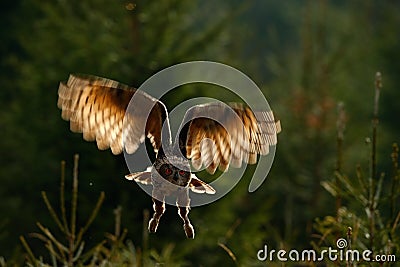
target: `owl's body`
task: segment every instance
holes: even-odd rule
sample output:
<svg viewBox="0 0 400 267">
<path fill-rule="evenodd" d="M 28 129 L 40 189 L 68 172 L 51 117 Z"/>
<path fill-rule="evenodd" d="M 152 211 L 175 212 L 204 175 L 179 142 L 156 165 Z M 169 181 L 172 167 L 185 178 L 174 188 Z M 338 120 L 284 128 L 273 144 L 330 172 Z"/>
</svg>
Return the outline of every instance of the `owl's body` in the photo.
<svg viewBox="0 0 400 267">
<path fill-rule="evenodd" d="M 160 217 L 161 217 L 165 210 L 165 204 L 164 200 L 166 196 L 172 196 L 176 197 L 176 204 L 178 208 L 178 213 L 183 220 L 185 233 L 188 238 L 194 238 L 194 230 L 189 220 L 188 216 L 190 204 L 189 193 L 189 186 L 192 179 L 192 175 L 187 165 L 188 165 L 187 160 L 176 156 L 169 157 L 169 160 L 163 154 L 161 157 L 156 159 L 151 172 L 151 182 L 153 186 L 152 194 L 153 198 L 154 214 L 149 223 L 149 232 L 156 232 Z"/>
<path fill-rule="evenodd" d="M 218 168 L 225 172 L 230 165 L 234 167 L 240 167 L 243 162 L 254 164 L 257 160 L 257 154 L 266 155 L 269 151 L 269 146 L 277 144 L 276 134 L 280 131 L 279 124 L 276 124 L 271 111 L 265 111 L 255 112 L 241 104 L 234 104 L 230 106 L 213 103 L 195 106 L 188 110 L 186 114 L 175 143 L 172 142 L 169 126 L 168 113 L 163 103 L 143 92 L 111 80 L 93 76 L 71 75 L 67 83 L 61 83 L 59 89 L 58 107 L 62 109 L 62 118 L 70 121 L 71 130 L 75 132 L 81 132 L 85 140 L 92 141 L 96 140 L 99 149 L 111 148 L 113 154 L 118 154 L 125 150 L 129 154 L 134 153 L 147 136 L 150 141 L 156 154 L 155 162 L 146 171 L 129 174 L 125 178 L 153 186 L 152 193 L 154 212 L 153 218 L 149 221 L 149 232 L 156 232 L 160 218 L 165 210 L 165 196 L 175 196 L 178 213 L 184 222 L 184 230 L 188 238 L 194 238 L 194 230 L 188 217 L 190 206 L 189 190 L 198 193 L 214 194 L 215 190 L 209 185 L 200 180 L 191 172 L 190 164 L 196 169 L 203 167 L 212 175 Z M 165 133 L 161 128 L 165 122 L 168 128 Z M 133 106 L 129 103 L 133 97 L 137 100 Z"/>
<path fill-rule="evenodd" d="M 195 175 L 191 173 L 189 163 L 187 159 L 180 156 L 178 151 L 175 155 L 170 152 L 168 158 L 165 154 L 163 148 L 161 148 L 153 165 L 144 172 L 130 174 L 125 177 L 128 179 L 147 184 L 153 185 L 152 194 L 154 214 L 149 223 L 149 231 L 153 233 L 157 230 L 158 224 L 161 217 L 165 211 L 165 197 L 171 196 L 176 198 L 176 205 L 178 208 L 178 213 L 184 222 L 184 227 L 185 233 L 188 238 L 194 238 L 194 230 L 188 217 L 190 206 L 189 190 L 191 189 L 198 193 L 203 193 L 214 194 L 215 190 L 209 185 L 198 179 Z M 172 151 L 170 147 L 167 150 Z"/>
</svg>

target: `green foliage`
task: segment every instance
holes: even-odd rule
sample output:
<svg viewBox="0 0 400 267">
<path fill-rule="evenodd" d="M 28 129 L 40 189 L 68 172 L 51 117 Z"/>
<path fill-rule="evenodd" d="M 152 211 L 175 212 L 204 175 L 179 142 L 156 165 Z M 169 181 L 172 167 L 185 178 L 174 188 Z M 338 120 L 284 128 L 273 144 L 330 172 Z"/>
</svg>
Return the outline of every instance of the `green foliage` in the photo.
<svg viewBox="0 0 400 267">
<path fill-rule="evenodd" d="M 50 216 L 41 203 L 39 192 L 44 191 L 47 202 L 58 197 L 59 189 L 54 181 L 59 171 L 59 160 L 77 153 L 81 155 L 80 162 L 79 207 L 76 211 L 76 224 L 84 227 L 99 194 L 104 191 L 107 196 L 95 220 L 82 238 L 86 253 L 91 253 L 100 240 L 105 240 L 98 252 L 100 260 L 138 262 L 144 266 L 166 263 L 187 266 L 258 266 L 266 264 L 257 260 L 256 253 L 265 244 L 275 248 L 309 248 L 311 236 L 317 248 L 334 244 L 338 236 L 347 236 L 349 225 L 353 228 L 348 237 L 354 247 L 371 247 L 370 240 L 364 236 L 374 228 L 374 246 L 376 250 L 385 249 L 383 241 L 391 239 L 393 251 L 398 251 L 398 216 L 398 176 L 395 171 L 396 153 L 393 149 L 393 161 L 388 160 L 388 149 L 393 142 L 400 143 L 398 117 L 399 54 L 398 26 L 400 22 L 399 5 L 394 1 L 250 1 L 190 1 L 168 0 L 149 1 L 61 0 L 15 0 L 0 3 L 1 42 L 0 47 L 0 158 L 2 165 L 0 173 L 0 249 L 0 265 L 22 265 L 22 246 L 17 237 L 35 231 L 35 221 L 39 219 L 46 232 L 39 232 L 46 242 L 30 238 L 26 240 L 37 259 L 52 264 L 46 245 L 50 241 L 47 230 L 64 243 L 66 233 L 61 211 Z M 197 233 L 196 240 L 186 240 L 174 208 L 168 208 L 156 235 L 146 236 L 146 215 L 141 211 L 152 208 L 150 198 L 137 187 L 122 178 L 127 172 L 123 157 L 115 157 L 109 152 L 99 152 L 94 144 L 83 141 L 81 135 L 71 133 L 66 122 L 62 121 L 56 105 L 58 83 L 71 73 L 78 72 L 99 75 L 137 86 L 160 69 L 187 60 L 208 60 L 219 61 L 237 68 L 251 77 L 262 89 L 283 126 L 273 167 L 264 185 L 253 194 L 247 192 L 252 166 L 235 189 L 216 203 L 193 209 L 190 214 Z M 379 121 L 379 145 L 375 149 L 376 161 L 375 175 L 371 175 L 372 133 L 366 148 L 364 141 L 368 128 L 365 122 L 371 115 L 371 76 L 378 69 L 385 75 Z M 198 96 L 208 96 L 231 101 L 226 91 L 206 84 L 181 87 L 162 98 L 170 110 L 182 100 Z M 344 103 L 347 112 L 345 137 L 340 142 L 341 149 L 335 149 L 335 104 L 338 100 Z M 129 230 L 123 240 L 124 231 L 104 237 L 103 231 L 122 224 Z M 115 223 L 113 212 L 118 205 L 125 211 L 120 223 Z M 71 210 L 72 192 L 65 192 L 66 209 Z M 356 172 L 349 171 L 360 162 Z M 66 175 L 72 174 L 71 168 L 66 168 Z M 381 170 L 391 170 L 381 177 Z M 66 221 L 71 231 L 71 217 Z M 338 197 L 333 198 L 324 188 Z M 57 246 L 53 243 L 53 249 L 59 253 Z"/>
<path fill-rule="evenodd" d="M 342 157 L 337 158 L 338 163 L 334 181 L 325 181 L 321 184 L 336 198 L 337 206 L 336 218 L 332 216 L 327 216 L 322 219 L 316 219 L 314 226 L 319 236 L 319 240 L 312 245 L 320 251 L 327 246 L 337 248 L 336 242 L 338 238 L 346 238 L 349 245 L 345 248 L 361 251 L 369 249 L 374 255 L 395 255 L 398 260 L 400 248 L 400 229 L 399 225 L 400 215 L 400 210 L 396 203 L 400 201 L 399 166 L 399 146 L 394 142 L 391 155 L 392 169 L 388 175 L 384 173 L 377 173 L 376 169 L 377 163 L 376 157 L 377 153 L 378 107 L 380 93 L 382 84 L 379 72 L 376 77 L 375 90 L 374 108 L 372 123 L 372 137 L 366 140 L 370 154 L 367 171 L 361 165 L 357 166 L 355 175 L 345 175 L 341 167 Z M 380 266 L 394 266 L 393 262 L 382 261 Z M 338 141 L 343 138 L 342 131 L 338 127 Z M 347 266 L 357 266 L 357 262 L 346 261 Z M 338 143 L 338 150 L 342 149 L 340 141 Z M 334 263 L 327 261 L 328 266 Z"/>
<path fill-rule="evenodd" d="M 55 191 L 52 181 L 58 167 L 58 159 L 77 153 L 84 155 L 81 159 L 81 166 L 88 178 L 81 186 L 87 192 L 82 198 L 81 204 L 82 210 L 89 210 L 91 199 L 96 197 L 97 192 L 106 190 L 109 197 L 105 202 L 106 210 L 111 210 L 119 204 L 132 211 L 126 215 L 126 221 L 136 221 L 141 215 L 140 211 L 150 202 L 145 197 L 132 201 L 131 196 L 143 191 L 136 187 L 129 187 L 122 177 L 127 173 L 123 157 L 115 157 L 108 152 L 99 153 L 95 145 L 84 142 L 79 134 L 71 134 L 67 123 L 60 120 L 60 112 L 56 106 L 58 82 L 67 78 L 69 73 L 77 72 L 94 74 L 111 78 L 137 86 L 157 71 L 172 64 L 191 59 L 203 59 L 207 46 L 221 42 L 218 30 L 227 16 L 224 9 L 214 9 L 218 17 L 204 19 L 202 13 L 193 12 L 200 7 L 191 1 L 182 2 L 169 0 L 152 2 L 99 1 L 95 0 L 83 1 L 18 1 L 2 9 L 4 25 L 13 30 L 2 30 L 5 41 L 1 46 L 1 65 L 0 79 L 2 84 L 1 97 L 2 108 L 0 112 L 1 128 L 1 161 L 8 169 L 0 174 L 1 183 L 8 186 L 0 186 L 0 194 L 3 200 L 0 204 L 0 212 L 5 215 L 0 221 L 7 229 L 0 235 L 0 242 L 5 249 L 3 253 L 10 256 L 16 244 L 9 246 L 9 240 L 16 240 L 19 235 L 34 230 L 27 225 L 34 225 L 34 215 L 45 215 L 41 208 L 26 203 L 35 203 L 39 201 L 35 193 L 46 189 L 50 195 Z M 131 231 L 137 233 L 141 231 L 141 227 L 131 222 Z M 209 4 L 201 4 L 200 8 L 209 9 L 213 7 Z M 177 103 L 181 97 L 170 97 L 172 103 Z M 111 224 L 108 220 L 103 220 L 104 227 Z M 7 11 L 12 12 L 13 16 L 8 15 Z"/>
<path fill-rule="evenodd" d="M 60 196 L 60 207 L 61 217 L 56 213 L 47 196 L 46 192 L 42 191 L 42 197 L 52 218 L 65 238 L 65 243 L 59 241 L 51 231 L 40 223 L 36 223 L 42 233 L 35 233 L 30 235 L 43 241 L 54 263 L 58 261 L 65 265 L 72 266 L 77 263 L 81 256 L 84 252 L 85 244 L 83 240 L 83 236 L 86 232 L 97 215 L 98 211 L 104 200 L 104 192 L 102 192 L 85 225 L 78 231 L 76 223 L 77 217 L 78 195 L 78 155 L 75 155 L 74 161 L 73 182 L 71 205 L 71 213 L 69 222 L 67 218 L 65 200 L 65 162 L 62 162 Z M 22 235 L 20 238 L 28 254 L 28 260 L 32 265 L 36 265 L 38 261 L 33 254 L 24 237 Z M 93 259 L 95 257 L 89 254 L 89 257 Z M 93 249 L 93 251 L 97 251 L 99 249 Z"/>
<path fill-rule="evenodd" d="M 31 233 L 29 237 L 39 239 L 43 244 L 47 251 L 48 255 L 37 257 L 24 236 L 20 236 L 21 243 L 25 249 L 26 255 L 26 264 L 29 266 L 57 266 L 60 264 L 64 266 L 153 266 L 159 264 L 164 264 L 168 266 L 180 266 L 183 262 L 174 258 L 174 244 L 167 244 L 160 253 L 154 249 L 148 249 L 146 243 L 148 238 L 148 234 L 146 230 L 143 231 L 143 248 L 136 248 L 131 241 L 126 240 L 127 230 L 125 229 L 121 230 L 121 218 L 122 208 L 120 207 L 114 210 L 115 218 L 115 229 L 114 234 L 106 233 L 106 239 L 102 240 L 87 250 L 84 236 L 97 216 L 99 210 L 104 200 L 104 192 L 102 192 L 86 223 L 78 230 L 76 222 L 78 203 L 78 155 L 75 155 L 74 160 L 72 193 L 70 217 L 68 221 L 66 204 L 65 203 L 65 162 L 62 162 L 61 169 L 60 204 L 60 216 L 51 204 L 45 192 L 42 192 L 42 197 L 55 226 L 57 226 L 59 234 L 37 222 L 37 226 L 42 231 L 39 233 Z M 144 222 L 144 229 L 146 229 L 149 217 L 147 211 Z M 5 266 L 7 265 L 2 257 L 0 263 Z"/>
</svg>

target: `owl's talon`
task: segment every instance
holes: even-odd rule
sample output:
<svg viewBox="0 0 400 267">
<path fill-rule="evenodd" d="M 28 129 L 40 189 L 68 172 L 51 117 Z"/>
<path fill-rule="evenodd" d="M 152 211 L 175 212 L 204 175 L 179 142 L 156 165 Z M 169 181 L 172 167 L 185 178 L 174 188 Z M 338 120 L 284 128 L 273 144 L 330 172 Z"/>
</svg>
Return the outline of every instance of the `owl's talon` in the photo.
<svg viewBox="0 0 400 267">
<path fill-rule="evenodd" d="M 187 224 L 184 224 L 184 230 L 187 237 L 187 238 L 194 239 L 194 230 L 193 226 L 189 223 L 185 223 Z"/>
<path fill-rule="evenodd" d="M 157 230 L 158 225 L 159 221 L 153 218 L 149 221 L 149 224 L 148 229 L 150 233 L 155 233 Z"/>
</svg>

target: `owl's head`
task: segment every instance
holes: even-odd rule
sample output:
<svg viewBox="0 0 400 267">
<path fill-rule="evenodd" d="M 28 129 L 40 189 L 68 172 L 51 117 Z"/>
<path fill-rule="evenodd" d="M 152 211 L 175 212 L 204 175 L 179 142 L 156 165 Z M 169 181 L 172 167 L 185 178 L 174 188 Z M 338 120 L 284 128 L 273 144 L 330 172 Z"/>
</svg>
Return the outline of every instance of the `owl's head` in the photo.
<svg viewBox="0 0 400 267">
<path fill-rule="evenodd" d="M 191 175 L 190 171 L 183 170 L 177 167 L 172 164 L 166 163 L 162 164 L 161 164 L 157 170 L 158 174 L 162 176 L 163 178 L 171 183 L 179 186 L 186 187 L 190 183 Z"/>
<path fill-rule="evenodd" d="M 167 156 L 163 153 L 160 157 L 158 157 L 154 163 L 154 168 L 161 177 L 173 184 L 184 187 L 188 186 L 191 180 L 192 176 L 190 169 L 189 161 L 187 159 L 171 153 L 165 153 L 169 156 Z"/>
</svg>

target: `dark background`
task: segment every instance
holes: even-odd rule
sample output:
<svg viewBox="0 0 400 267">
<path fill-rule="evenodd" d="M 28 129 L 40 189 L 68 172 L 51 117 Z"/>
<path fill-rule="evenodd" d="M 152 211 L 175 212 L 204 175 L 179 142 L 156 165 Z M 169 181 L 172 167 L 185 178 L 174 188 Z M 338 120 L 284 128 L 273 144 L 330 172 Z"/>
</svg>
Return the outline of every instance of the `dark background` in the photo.
<svg viewBox="0 0 400 267">
<path fill-rule="evenodd" d="M 208 266 L 231 261 L 228 254 L 217 243 L 226 244 L 236 256 L 239 263 L 245 265 L 258 264 L 255 253 L 266 244 L 275 248 L 308 248 L 322 234 L 315 228 L 316 218 L 336 217 L 335 199 L 320 183 L 333 180 L 337 153 L 336 140 L 337 103 L 343 102 L 347 113 L 345 137 L 343 147 L 343 170 L 353 177 L 358 162 L 368 173 L 370 146 L 365 144 L 365 138 L 371 136 L 375 72 L 382 71 L 383 81 L 379 110 L 378 147 L 378 172 L 391 173 L 391 144 L 399 141 L 400 57 L 399 48 L 400 5 L 395 1 L 210 1 L 188 1 L 166 0 L 136 2 L 96 0 L 77 1 L 55 0 L 1 1 L 0 12 L 0 152 L 0 255 L 10 262 L 24 258 L 18 237 L 37 230 L 35 223 L 39 221 L 50 228 L 55 226 L 41 198 L 40 191 L 46 191 L 53 202 L 58 204 L 60 160 L 66 160 L 68 191 L 71 185 L 73 154 L 80 154 L 79 221 L 84 221 L 101 191 L 105 192 L 106 200 L 86 238 L 89 244 L 100 241 L 106 232 L 114 231 L 114 208 L 122 206 L 122 226 L 128 229 L 127 238 L 140 248 L 142 242 L 143 210 L 151 208 L 151 199 L 137 185 L 122 178 L 128 172 L 123 156 L 113 156 L 110 151 L 98 151 L 95 143 L 84 142 L 81 135 L 69 132 L 69 123 L 62 120 L 56 105 L 58 82 L 68 78 L 69 73 L 86 73 L 110 78 L 137 87 L 154 73 L 174 64 L 194 60 L 208 60 L 221 62 L 237 68 L 252 78 L 263 91 L 276 115 L 281 120 L 283 130 L 280 135 L 274 165 L 262 187 L 252 194 L 246 192 L 253 167 L 234 190 L 218 202 L 193 209 L 190 214 L 197 231 L 196 240 L 186 240 L 174 207 L 169 206 L 157 233 L 150 236 L 150 247 L 156 251 L 161 251 L 173 243 L 173 258 L 184 261 L 190 266 Z M 162 99 L 170 110 L 182 100 L 198 96 L 216 97 L 224 102 L 224 94 L 203 85 L 192 85 L 177 89 Z M 350 200 L 342 204 L 363 219 L 365 209 Z M 39 254 L 43 253 L 43 244 L 28 237 L 33 250 Z M 381 195 L 389 196 L 390 181 L 387 177 Z M 389 207 L 382 204 L 382 215 L 389 214 Z M 346 224 L 343 229 L 338 236 L 345 234 Z"/>
</svg>

